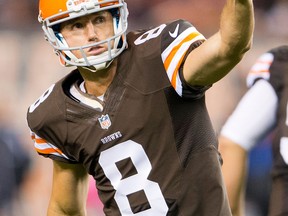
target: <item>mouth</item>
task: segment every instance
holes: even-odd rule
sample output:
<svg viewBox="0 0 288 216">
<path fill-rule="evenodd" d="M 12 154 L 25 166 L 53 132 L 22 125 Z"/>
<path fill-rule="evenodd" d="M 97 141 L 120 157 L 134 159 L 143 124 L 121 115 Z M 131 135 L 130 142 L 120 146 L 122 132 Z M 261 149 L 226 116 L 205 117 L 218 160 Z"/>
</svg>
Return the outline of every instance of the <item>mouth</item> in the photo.
<svg viewBox="0 0 288 216">
<path fill-rule="evenodd" d="M 104 52 L 105 52 L 105 48 L 101 46 L 95 46 L 90 48 L 89 47 L 88 52 L 89 56 L 98 55 Z"/>
</svg>

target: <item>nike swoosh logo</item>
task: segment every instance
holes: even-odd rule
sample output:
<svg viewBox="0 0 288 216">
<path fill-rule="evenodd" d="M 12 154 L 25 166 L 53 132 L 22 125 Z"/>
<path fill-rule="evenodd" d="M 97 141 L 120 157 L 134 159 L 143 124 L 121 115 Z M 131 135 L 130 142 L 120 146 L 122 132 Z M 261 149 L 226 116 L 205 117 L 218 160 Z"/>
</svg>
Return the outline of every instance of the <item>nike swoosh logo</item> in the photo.
<svg viewBox="0 0 288 216">
<path fill-rule="evenodd" d="M 178 34 L 179 28 L 179 23 L 176 27 L 176 28 L 172 34 L 169 30 L 169 33 L 172 38 L 176 38 Z"/>
</svg>

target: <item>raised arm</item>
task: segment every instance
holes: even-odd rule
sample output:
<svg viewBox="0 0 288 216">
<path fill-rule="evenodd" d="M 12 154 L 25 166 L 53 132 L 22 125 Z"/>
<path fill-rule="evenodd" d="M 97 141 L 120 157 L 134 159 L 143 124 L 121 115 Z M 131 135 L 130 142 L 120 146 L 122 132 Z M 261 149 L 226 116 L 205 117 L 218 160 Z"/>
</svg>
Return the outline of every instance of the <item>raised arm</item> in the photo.
<svg viewBox="0 0 288 216">
<path fill-rule="evenodd" d="M 254 27 L 254 13 L 252 0 L 227 0 L 221 15 L 220 26 L 220 30 L 199 47 L 192 51 L 188 56 L 185 62 L 183 71 L 185 80 L 190 84 L 194 86 L 204 86 L 212 84 L 216 82 L 226 75 L 243 57 L 245 53 L 249 50 L 251 46 Z"/>
<path fill-rule="evenodd" d="M 88 175 L 86 171 L 82 165 L 69 164 L 61 162 L 53 161 L 53 179 L 52 192 L 48 209 L 47 216 L 80 216 L 78 215 L 85 216 L 86 214 L 86 204 L 88 189 Z"/>
</svg>

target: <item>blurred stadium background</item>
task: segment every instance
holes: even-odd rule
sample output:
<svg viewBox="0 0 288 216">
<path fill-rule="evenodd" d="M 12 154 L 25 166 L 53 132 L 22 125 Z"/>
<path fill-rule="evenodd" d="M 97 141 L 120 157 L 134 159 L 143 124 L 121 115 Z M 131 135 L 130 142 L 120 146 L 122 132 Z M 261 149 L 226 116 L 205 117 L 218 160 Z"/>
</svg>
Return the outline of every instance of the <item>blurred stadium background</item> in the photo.
<svg viewBox="0 0 288 216">
<path fill-rule="evenodd" d="M 50 85 L 71 70 L 61 67 L 52 49 L 44 39 L 40 24 L 37 22 L 38 10 L 38 0 L 0 0 L 0 83 L 0 137 L 10 146 L 16 142 L 23 147 L 30 159 L 28 168 L 20 184 L 11 184 L 12 200 L 0 193 L 0 216 L 36 216 L 45 215 L 50 194 L 52 165 L 51 161 L 38 156 L 34 150 L 33 145 L 26 122 L 26 114 L 28 106 L 34 102 Z M 287 26 L 288 14 L 288 2 L 284 0 L 254 0 L 256 15 L 256 26 L 253 47 L 238 66 L 227 76 L 207 92 L 207 104 L 215 129 L 217 133 L 237 102 L 246 90 L 245 79 L 247 72 L 259 55 L 263 52 L 275 46 L 288 43 L 288 30 Z M 127 0 L 129 12 L 129 29 L 144 28 L 160 24 L 167 21 L 179 18 L 190 20 L 207 38 L 218 30 L 220 13 L 225 1 L 221 0 L 203 0 L 199 1 L 191 0 Z M 269 169 L 271 165 L 271 156 L 269 150 L 270 140 L 268 136 L 250 155 L 250 168 L 247 195 L 247 216 L 264 216 L 267 209 L 267 198 L 269 194 Z M 91 189 L 88 202 L 89 215 L 101 215 L 101 205 L 97 200 L 95 190 Z M 0 167 L 0 181 L 7 178 L 9 172 L 14 173 L 11 167 Z M 5 159 L 1 158 L 0 164 Z M 5 188 L 5 184 L 0 187 Z"/>
</svg>

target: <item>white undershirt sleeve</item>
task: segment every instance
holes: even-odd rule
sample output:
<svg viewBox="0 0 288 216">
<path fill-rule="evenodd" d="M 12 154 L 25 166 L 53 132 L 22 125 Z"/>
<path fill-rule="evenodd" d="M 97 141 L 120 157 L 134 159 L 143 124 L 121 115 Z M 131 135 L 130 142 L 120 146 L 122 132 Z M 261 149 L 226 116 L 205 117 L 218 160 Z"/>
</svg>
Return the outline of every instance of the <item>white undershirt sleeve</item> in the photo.
<svg viewBox="0 0 288 216">
<path fill-rule="evenodd" d="M 276 123 L 276 114 L 278 98 L 273 88 L 270 83 L 263 79 L 256 82 L 246 93 L 240 101 L 232 114 L 228 119 L 222 128 L 220 134 L 230 139 L 238 144 L 243 148 L 248 151 L 258 143 L 260 139 L 267 135 L 268 132 L 272 130 Z"/>
</svg>

